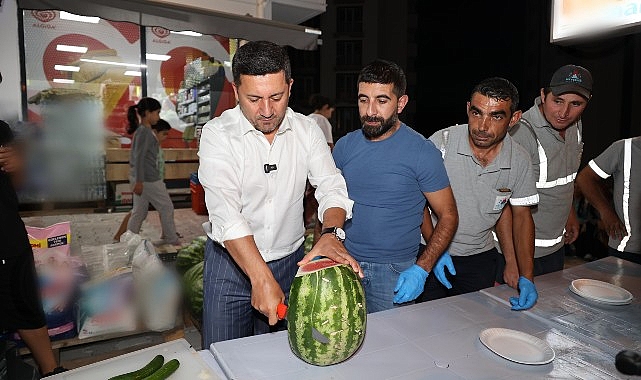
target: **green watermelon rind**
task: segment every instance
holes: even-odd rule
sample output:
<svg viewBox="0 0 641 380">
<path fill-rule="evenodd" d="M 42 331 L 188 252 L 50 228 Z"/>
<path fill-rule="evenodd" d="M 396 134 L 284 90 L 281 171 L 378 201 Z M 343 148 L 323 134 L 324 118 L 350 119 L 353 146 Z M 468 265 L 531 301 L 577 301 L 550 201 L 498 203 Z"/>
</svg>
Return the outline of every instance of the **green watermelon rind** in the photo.
<svg viewBox="0 0 641 380">
<path fill-rule="evenodd" d="M 360 280 L 349 265 L 340 264 L 306 274 L 295 278 L 291 287 L 287 317 L 288 321 L 288 338 L 291 350 L 297 357 L 310 364 L 318 366 L 324 366 L 333 365 L 347 360 L 359 349 L 363 342 L 365 334 L 367 317 L 364 291 Z M 330 343 L 324 344 L 315 340 L 312 336 L 312 326 L 327 338 Z"/>
<path fill-rule="evenodd" d="M 204 288 L 203 290 L 204 261 L 196 264 L 189 269 L 183 276 L 183 289 L 190 311 L 199 317 L 202 313 Z"/>
</svg>

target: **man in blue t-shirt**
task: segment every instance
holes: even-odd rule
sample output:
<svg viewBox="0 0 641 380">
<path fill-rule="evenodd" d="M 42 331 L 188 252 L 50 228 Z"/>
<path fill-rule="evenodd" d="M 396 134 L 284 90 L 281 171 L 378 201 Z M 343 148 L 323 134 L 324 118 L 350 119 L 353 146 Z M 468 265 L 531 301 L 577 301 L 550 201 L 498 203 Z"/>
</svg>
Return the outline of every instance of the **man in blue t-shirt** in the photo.
<svg viewBox="0 0 641 380">
<path fill-rule="evenodd" d="M 358 79 L 358 103 L 362 128 L 346 135 L 337 142 L 333 151 L 334 160 L 345 178 L 349 196 L 354 202 L 352 219 L 345 223 L 345 247 L 360 264 L 364 274 L 363 283 L 365 289 L 368 312 L 380 311 L 413 301 L 422 292 L 429 273 L 450 242 L 458 224 L 457 208 L 440 153 L 433 143 L 400 121 L 398 117 L 408 102 L 405 76 L 401 68 L 393 62 L 376 60 L 363 68 Z M 439 217 L 432 236 L 423 252 L 417 257 L 421 239 L 421 227 L 426 200 Z M 336 232 L 328 230 L 321 233 Z"/>
</svg>

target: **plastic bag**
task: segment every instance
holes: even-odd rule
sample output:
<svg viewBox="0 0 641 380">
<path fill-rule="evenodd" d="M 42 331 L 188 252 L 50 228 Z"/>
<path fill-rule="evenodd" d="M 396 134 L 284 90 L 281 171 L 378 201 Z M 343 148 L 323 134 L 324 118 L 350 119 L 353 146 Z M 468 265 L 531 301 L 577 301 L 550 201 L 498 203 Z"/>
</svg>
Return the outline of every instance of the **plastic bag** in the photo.
<svg viewBox="0 0 641 380">
<path fill-rule="evenodd" d="M 180 281 L 176 273 L 165 266 L 156 253 L 153 244 L 147 240 L 142 240 L 135 251 L 132 263 L 138 311 L 146 328 L 153 331 L 164 331 L 174 327 L 181 299 Z"/>
</svg>

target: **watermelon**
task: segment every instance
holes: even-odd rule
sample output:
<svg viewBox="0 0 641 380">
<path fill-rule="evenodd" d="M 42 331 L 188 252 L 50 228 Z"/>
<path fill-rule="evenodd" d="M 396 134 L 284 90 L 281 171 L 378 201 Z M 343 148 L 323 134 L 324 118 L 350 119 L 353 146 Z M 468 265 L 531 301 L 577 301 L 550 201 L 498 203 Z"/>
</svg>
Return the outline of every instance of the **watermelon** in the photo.
<svg viewBox="0 0 641 380">
<path fill-rule="evenodd" d="M 200 320 L 202 315 L 203 301 L 203 285 L 204 261 L 202 261 L 190 268 L 183 276 L 183 287 L 190 311 L 192 312 L 194 316 Z"/>
<path fill-rule="evenodd" d="M 324 366 L 336 364 L 350 358 L 358 349 L 364 340 L 366 325 L 366 312 L 365 295 L 360 279 L 350 266 L 337 263 L 327 258 L 320 258 L 301 267 L 295 277 L 290 291 L 287 315 L 288 325 L 288 338 L 291 349 L 295 355 L 304 361 L 313 365 Z M 319 333 L 325 338 L 318 339 Z"/>
<path fill-rule="evenodd" d="M 183 274 L 197 263 L 204 261 L 204 246 L 200 247 L 202 246 L 193 243 L 188 246 L 182 248 L 178 251 L 176 259 L 176 269 L 179 273 Z"/>
</svg>

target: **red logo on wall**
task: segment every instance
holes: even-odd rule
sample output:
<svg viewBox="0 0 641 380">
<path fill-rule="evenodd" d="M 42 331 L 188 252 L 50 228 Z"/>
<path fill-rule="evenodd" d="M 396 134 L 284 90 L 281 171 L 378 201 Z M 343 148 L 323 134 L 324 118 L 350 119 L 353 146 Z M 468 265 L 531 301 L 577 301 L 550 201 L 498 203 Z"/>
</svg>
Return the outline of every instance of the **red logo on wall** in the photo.
<svg viewBox="0 0 641 380">
<path fill-rule="evenodd" d="M 169 36 L 170 32 L 169 30 L 161 27 L 152 27 L 151 29 L 153 33 L 154 34 L 158 37 L 161 38 L 165 38 Z"/>
<path fill-rule="evenodd" d="M 31 13 L 33 17 L 37 19 L 41 22 L 46 23 L 51 21 L 55 19 L 56 15 L 55 11 L 48 10 L 42 11 L 40 11 L 32 10 Z"/>
</svg>

